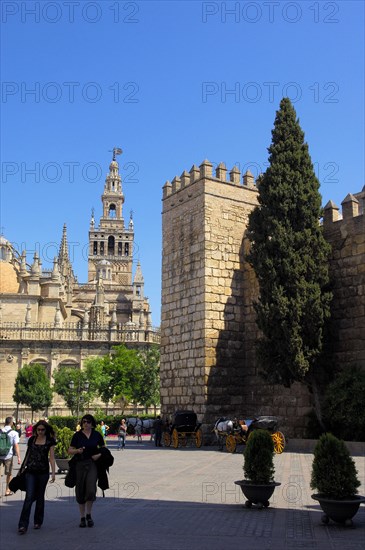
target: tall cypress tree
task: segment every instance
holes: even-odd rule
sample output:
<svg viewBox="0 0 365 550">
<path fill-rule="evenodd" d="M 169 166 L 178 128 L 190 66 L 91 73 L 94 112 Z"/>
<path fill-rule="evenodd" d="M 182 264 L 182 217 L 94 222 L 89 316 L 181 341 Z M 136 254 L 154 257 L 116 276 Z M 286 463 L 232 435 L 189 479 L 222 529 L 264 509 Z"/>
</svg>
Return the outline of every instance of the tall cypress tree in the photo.
<svg viewBox="0 0 365 550">
<path fill-rule="evenodd" d="M 317 387 L 319 360 L 323 345 L 324 325 L 330 314 L 330 303 L 332 296 L 328 289 L 328 260 L 330 248 L 324 238 L 319 221 L 321 214 L 321 200 L 319 185 L 296 113 L 289 99 L 284 97 L 276 114 L 269 155 L 269 166 L 258 182 L 258 205 L 251 213 L 247 233 L 252 245 L 247 259 L 255 271 L 259 285 L 259 298 L 255 306 L 258 327 L 262 333 L 257 343 L 258 361 L 268 381 L 289 387 L 295 380 L 307 383 L 314 392 L 316 413 L 321 422 Z"/>
</svg>

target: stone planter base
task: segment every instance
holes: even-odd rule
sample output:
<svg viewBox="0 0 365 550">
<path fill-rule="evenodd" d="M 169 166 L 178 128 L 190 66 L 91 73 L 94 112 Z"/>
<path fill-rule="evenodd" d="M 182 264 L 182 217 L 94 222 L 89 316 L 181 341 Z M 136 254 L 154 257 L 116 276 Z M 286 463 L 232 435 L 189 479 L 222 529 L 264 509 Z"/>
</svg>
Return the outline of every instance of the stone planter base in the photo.
<svg viewBox="0 0 365 550">
<path fill-rule="evenodd" d="M 319 494 L 311 495 L 313 499 L 318 501 L 324 513 L 321 519 L 323 523 L 328 524 L 331 518 L 334 522 L 343 524 L 347 526 L 352 526 L 352 519 L 357 512 L 361 503 L 365 502 L 365 496 L 356 496 L 341 500 L 337 500 L 325 497 Z"/>
<path fill-rule="evenodd" d="M 58 473 L 60 473 L 65 472 L 69 470 L 69 459 L 65 459 L 59 458 L 56 457 L 56 464 L 58 468 Z"/>
<path fill-rule="evenodd" d="M 261 509 L 269 506 L 269 499 L 272 495 L 276 487 L 282 484 L 276 482 L 272 482 L 268 484 L 259 484 L 244 480 L 234 481 L 234 483 L 240 486 L 242 491 L 244 495 L 247 499 L 245 506 L 250 508 L 254 503 L 258 509 Z"/>
</svg>

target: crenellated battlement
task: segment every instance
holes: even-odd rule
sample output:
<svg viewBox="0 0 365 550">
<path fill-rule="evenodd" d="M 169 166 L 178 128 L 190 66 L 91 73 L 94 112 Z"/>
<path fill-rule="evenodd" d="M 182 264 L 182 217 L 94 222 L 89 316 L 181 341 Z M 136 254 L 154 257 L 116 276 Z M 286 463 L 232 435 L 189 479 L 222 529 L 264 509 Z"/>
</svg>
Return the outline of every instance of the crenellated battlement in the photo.
<svg viewBox="0 0 365 550">
<path fill-rule="evenodd" d="M 325 206 L 324 209 L 323 222 L 324 232 L 327 233 L 334 231 L 342 231 L 345 225 L 348 233 L 350 226 L 354 226 L 352 231 L 357 231 L 357 228 L 363 227 L 365 213 L 365 185 L 363 189 L 360 193 L 353 194 L 349 193 L 341 203 L 342 209 L 342 214 L 339 208 L 331 199 Z"/>
<path fill-rule="evenodd" d="M 325 205 L 323 223 L 324 235 L 331 247 L 331 252 L 329 260 L 329 268 L 332 285 L 333 296 L 332 307 L 332 331 L 336 335 L 331 359 L 335 363 L 342 366 L 360 365 L 365 364 L 365 279 L 364 275 L 365 257 L 365 186 L 360 193 L 348 194 L 342 202 L 342 214 L 336 204 L 330 201 Z"/>
<path fill-rule="evenodd" d="M 207 179 L 227 184 L 232 184 L 238 186 L 242 186 L 248 189 L 257 190 L 253 174 L 248 170 L 243 174 L 241 183 L 241 173 L 238 167 L 235 166 L 228 172 L 229 178 L 227 178 L 227 174 L 228 170 L 225 163 L 221 162 L 215 169 L 209 160 L 205 159 L 199 166 L 193 165 L 188 173 L 185 169 L 180 176 L 175 176 L 171 182 L 167 180 L 163 188 L 163 199 L 164 199 L 203 179 Z"/>
</svg>

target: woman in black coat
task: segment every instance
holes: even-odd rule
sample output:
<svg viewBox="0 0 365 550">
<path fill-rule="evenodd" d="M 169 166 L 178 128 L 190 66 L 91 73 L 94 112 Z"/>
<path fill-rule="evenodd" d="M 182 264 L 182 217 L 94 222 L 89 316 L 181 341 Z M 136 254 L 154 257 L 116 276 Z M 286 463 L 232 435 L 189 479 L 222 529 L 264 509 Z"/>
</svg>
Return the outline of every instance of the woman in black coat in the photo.
<svg viewBox="0 0 365 550">
<path fill-rule="evenodd" d="M 92 505 L 96 498 L 96 485 L 98 476 L 97 467 L 97 462 L 101 456 L 101 449 L 105 444 L 104 440 L 101 434 L 95 430 L 96 424 L 94 417 L 89 414 L 85 414 L 81 420 L 81 430 L 75 433 L 72 439 L 68 453 L 75 456 L 76 464 L 76 499 L 79 505 L 80 513 L 80 522 L 79 527 L 93 527 L 94 522 L 91 516 Z"/>
</svg>

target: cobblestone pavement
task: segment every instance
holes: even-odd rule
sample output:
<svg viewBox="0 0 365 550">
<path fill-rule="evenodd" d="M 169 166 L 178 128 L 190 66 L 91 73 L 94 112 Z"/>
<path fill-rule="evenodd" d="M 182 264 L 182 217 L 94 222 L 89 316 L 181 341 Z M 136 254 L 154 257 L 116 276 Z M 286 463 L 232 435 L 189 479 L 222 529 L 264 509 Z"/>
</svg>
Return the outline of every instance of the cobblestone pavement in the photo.
<svg viewBox="0 0 365 550">
<path fill-rule="evenodd" d="M 17 535 L 17 523 L 21 509 L 22 493 L 0 499 L 0 522 L 2 547 L 8 550 L 28 548 L 33 544 L 39 550 L 77 550 L 82 548 L 97 549 L 133 548 L 140 550 L 220 550 L 243 548 L 284 549 L 363 550 L 365 545 L 365 505 L 361 506 L 354 520 L 354 528 L 347 528 L 331 523 L 327 526 L 321 523 L 321 512 L 318 503 L 311 499 L 311 490 L 309 484 L 312 453 L 287 452 L 275 457 L 276 479 L 282 485 L 277 487 L 267 509 L 261 510 L 244 508 L 244 496 L 234 481 L 243 477 L 242 467 L 243 459 L 240 451 L 232 455 L 212 447 L 196 448 L 157 448 L 146 437 L 141 444 L 132 438 L 128 438 L 126 451 L 117 451 L 115 440 L 109 439 L 108 444 L 116 459 L 110 473 L 110 488 L 103 499 L 100 491 L 93 510 L 95 528 L 80 530 L 78 526 L 78 511 L 73 491 L 64 486 L 64 474 L 58 474 L 55 485 L 48 485 L 45 522 L 40 532 L 30 528 L 25 536 Z M 365 459 L 363 454 L 354 457 L 362 484 L 359 493 L 365 494 Z M 2 477 L 1 495 L 6 491 Z M 24 455 L 25 442 L 20 446 Z"/>
</svg>

